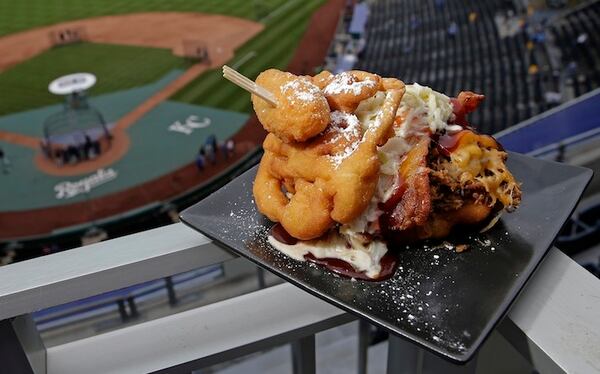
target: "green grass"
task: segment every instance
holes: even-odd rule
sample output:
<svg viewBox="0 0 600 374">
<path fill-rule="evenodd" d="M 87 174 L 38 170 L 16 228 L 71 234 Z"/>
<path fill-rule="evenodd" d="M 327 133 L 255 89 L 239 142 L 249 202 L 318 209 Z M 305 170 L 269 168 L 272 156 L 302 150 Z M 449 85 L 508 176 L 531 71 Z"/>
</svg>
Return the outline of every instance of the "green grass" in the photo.
<svg viewBox="0 0 600 374">
<path fill-rule="evenodd" d="M 274 68 L 285 69 L 295 51 L 296 46 L 303 35 L 311 15 L 325 1 L 321 0 L 291 0 L 286 10 L 269 19 L 267 26 L 262 32 L 238 49 L 233 60 L 228 63 L 232 66 L 236 66 L 236 62 L 245 58 L 249 53 L 256 52 L 256 56 L 243 63 L 238 69 L 243 74 L 254 79 L 262 71 L 268 68 Z M 219 69 L 207 72 L 186 86 L 171 98 L 179 101 L 241 112 L 251 112 L 251 106 L 249 95 L 236 86 L 224 80 Z"/>
<path fill-rule="evenodd" d="M 57 77 L 75 72 L 90 72 L 97 76 L 98 82 L 92 89 L 90 93 L 94 95 L 117 91 L 147 84 L 156 81 L 170 71 L 176 68 L 186 68 L 188 64 L 184 59 L 174 56 L 170 50 L 163 49 L 101 44 L 80 43 L 51 49 L 0 74 L 0 89 L 2 93 L 0 101 L 0 115 L 26 110 L 63 101 L 61 98 L 49 93 L 47 89 L 48 83 Z"/>
<path fill-rule="evenodd" d="M 250 54 L 256 54 L 237 69 L 247 76 L 253 78 L 269 67 L 285 69 L 291 58 L 313 12 L 323 4 L 324 0 L 151 0 L 100 0 L 96 1 L 70 0 L 57 1 L 35 0 L 22 1 L 0 0 L 0 35 L 63 21 L 104 15 L 153 11 L 188 11 L 216 13 L 260 20 L 265 24 L 265 29 L 251 40 L 238 49 L 229 64 L 233 66 Z M 92 72 L 98 76 L 98 84 L 90 93 L 94 95 L 123 89 L 152 82 L 173 68 L 184 67 L 185 61 L 171 55 L 170 51 L 150 48 L 88 44 L 84 43 L 53 49 L 18 65 L 0 74 L 0 92 L 9 94 L 0 94 L 0 115 L 29 109 L 55 103 L 60 100 L 47 92 L 47 84 L 57 76 L 78 71 Z M 220 71 L 214 70 L 206 73 L 190 83 L 170 99 L 240 112 L 251 112 L 251 105 L 248 94 L 222 78 Z"/>
<path fill-rule="evenodd" d="M 8 0 L 0 0 L 0 36 L 33 28 L 71 20 L 109 15 L 142 12 L 174 11 L 214 13 L 256 20 L 260 19 L 287 1 L 285 0 L 125 0 L 26 0 L 22 1 Z"/>
</svg>

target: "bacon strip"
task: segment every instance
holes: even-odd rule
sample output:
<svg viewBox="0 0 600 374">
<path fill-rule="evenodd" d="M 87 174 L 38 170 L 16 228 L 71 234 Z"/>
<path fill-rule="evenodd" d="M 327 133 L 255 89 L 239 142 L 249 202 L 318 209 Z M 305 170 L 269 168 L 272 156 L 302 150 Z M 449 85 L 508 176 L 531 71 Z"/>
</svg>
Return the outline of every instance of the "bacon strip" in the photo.
<svg viewBox="0 0 600 374">
<path fill-rule="evenodd" d="M 455 123 L 462 126 L 469 126 L 469 125 L 466 119 L 467 114 L 474 112 L 481 103 L 485 98 L 485 96 L 480 94 L 475 93 L 471 91 L 463 91 L 459 93 L 457 98 L 451 99 L 453 106 L 453 111 L 456 117 L 455 119 Z"/>
<path fill-rule="evenodd" d="M 430 137 L 424 137 L 407 153 L 401 165 L 399 174 L 400 182 L 397 189 L 389 200 L 384 203 L 384 208 L 389 208 L 388 212 L 382 218 L 386 221 L 382 226 L 392 231 L 401 231 L 410 229 L 417 226 L 423 225 L 427 220 L 431 212 L 431 198 L 429 180 L 429 169 L 427 166 L 427 156 L 429 151 Z"/>
</svg>

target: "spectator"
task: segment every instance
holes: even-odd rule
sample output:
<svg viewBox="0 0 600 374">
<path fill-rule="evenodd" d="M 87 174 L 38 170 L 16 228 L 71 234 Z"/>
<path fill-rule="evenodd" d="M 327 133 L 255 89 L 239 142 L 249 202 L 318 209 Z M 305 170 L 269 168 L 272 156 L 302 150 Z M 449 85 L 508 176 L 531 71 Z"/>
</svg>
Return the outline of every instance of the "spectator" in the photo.
<svg viewBox="0 0 600 374">
<path fill-rule="evenodd" d="M 196 166 L 199 171 L 203 171 L 204 169 L 205 164 L 205 160 L 204 156 L 200 153 L 198 153 L 196 157 L 195 162 Z"/>
<path fill-rule="evenodd" d="M 228 139 L 226 143 L 225 142 L 226 149 L 229 154 L 234 154 L 235 152 L 235 144 L 233 140 L 232 139 Z"/>
<path fill-rule="evenodd" d="M 531 64 L 528 69 L 528 73 L 531 75 L 534 75 L 538 73 L 539 69 L 537 64 Z"/>
<path fill-rule="evenodd" d="M 88 154 L 89 153 L 85 152 L 85 142 L 78 144 L 77 149 L 81 160 L 87 160 L 88 158 Z"/>
<path fill-rule="evenodd" d="M 566 73 L 567 77 L 573 77 L 576 75 L 578 66 L 576 62 L 575 61 L 571 61 L 567 64 L 566 69 Z"/>
<path fill-rule="evenodd" d="M 87 159 L 91 158 L 94 156 L 95 156 L 92 151 L 93 147 L 92 141 L 88 134 L 86 132 L 85 136 L 85 140 L 83 148 L 84 154 L 84 158 Z"/>
<path fill-rule="evenodd" d="M 229 139 L 221 145 L 221 148 L 222 152 L 226 159 L 230 159 L 228 158 L 235 153 L 235 145 L 233 139 Z"/>
<path fill-rule="evenodd" d="M 553 105 L 560 104 L 562 99 L 562 96 L 560 92 L 552 91 L 548 91 L 544 93 L 544 95 L 546 103 Z"/>
<path fill-rule="evenodd" d="M 10 161 L 1 147 L 0 150 L 0 162 L 2 165 L 2 170 L 3 174 L 8 174 L 10 171 Z"/>
<path fill-rule="evenodd" d="M 413 30 L 418 28 L 420 24 L 420 21 L 418 17 L 414 14 L 413 13 L 410 17 L 410 21 L 411 29 L 413 29 Z"/>
<path fill-rule="evenodd" d="M 210 161 L 213 165 L 216 164 L 216 152 L 211 143 L 207 144 L 205 144 L 204 149 L 206 159 Z"/>
<path fill-rule="evenodd" d="M 211 145 L 212 148 L 214 152 L 217 152 L 218 150 L 217 138 L 216 137 L 214 134 L 210 134 L 212 135 L 209 135 L 205 142 L 205 145 Z"/>
<path fill-rule="evenodd" d="M 81 155 L 79 150 L 78 147 L 77 147 L 73 145 L 69 145 L 67 149 L 67 153 L 69 154 L 69 161 L 73 160 L 74 159 L 76 163 L 80 161 L 81 159 Z"/>
<path fill-rule="evenodd" d="M 473 11 L 469 13 L 468 18 L 468 19 L 470 23 L 474 23 L 477 19 L 478 15 L 476 12 Z"/>
<path fill-rule="evenodd" d="M 528 17 L 532 17 L 536 11 L 535 10 L 534 6 L 530 4 L 528 5 L 527 6 L 527 15 Z"/>
<path fill-rule="evenodd" d="M 222 142 L 224 143 L 219 143 L 219 149 L 221 154 L 224 155 L 225 159 L 227 159 L 229 158 L 229 154 L 226 148 L 226 142 Z"/>
<path fill-rule="evenodd" d="M 86 160 L 87 156 L 85 150 L 85 137 L 83 133 L 82 132 L 78 132 L 74 134 L 73 133 L 73 138 L 77 152 L 79 156 L 78 159 L 81 160 Z"/>
<path fill-rule="evenodd" d="M 99 140 L 96 140 L 92 141 L 92 149 L 94 153 L 94 157 L 96 157 L 100 155 L 101 151 L 101 145 Z"/>
<path fill-rule="evenodd" d="M 48 145 L 43 139 L 41 142 L 40 140 L 40 147 L 44 156 L 50 159 L 52 158 L 50 147 Z"/>
<path fill-rule="evenodd" d="M 60 154 L 62 160 L 62 164 L 65 165 L 69 163 L 70 161 L 70 155 L 67 148 L 67 150 L 61 149 L 60 149 L 56 151 Z"/>
<path fill-rule="evenodd" d="M 458 31 L 458 27 L 456 22 L 453 21 L 448 28 L 447 32 L 449 37 L 454 39 Z"/>
<path fill-rule="evenodd" d="M 532 37 L 533 41 L 534 42 L 538 44 L 543 44 L 545 41 L 545 34 L 543 30 L 544 29 L 541 29 L 535 32 L 534 33 Z"/>
<path fill-rule="evenodd" d="M 531 51 L 532 49 L 533 51 L 534 45 L 533 41 L 529 40 L 528 42 L 527 40 L 526 46 L 527 50 Z"/>
</svg>

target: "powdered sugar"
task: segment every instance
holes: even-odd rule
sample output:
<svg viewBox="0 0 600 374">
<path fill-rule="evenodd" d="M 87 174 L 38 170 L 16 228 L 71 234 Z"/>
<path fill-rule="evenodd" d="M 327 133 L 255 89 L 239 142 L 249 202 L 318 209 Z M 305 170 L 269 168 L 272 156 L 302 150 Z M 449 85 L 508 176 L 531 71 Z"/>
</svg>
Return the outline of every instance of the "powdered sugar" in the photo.
<svg viewBox="0 0 600 374">
<path fill-rule="evenodd" d="M 354 138 L 361 135 L 361 128 L 360 123 L 356 115 L 339 111 L 335 111 L 331 113 L 331 118 L 330 131 L 334 131 L 338 133 L 342 136 L 347 140 L 350 141 Z"/>
<path fill-rule="evenodd" d="M 303 102 L 309 102 L 317 100 L 323 97 L 318 87 L 311 82 L 306 79 L 300 78 L 288 82 L 281 86 L 281 91 L 283 95 L 287 97 L 292 105 L 295 104 L 295 99 Z"/>
<path fill-rule="evenodd" d="M 335 167 L 339 166 L 343 160 L 350 156 L 355 151 L 359 144 L 362 134 L 361 129 L 361 125 L 356 115 L 339 111 L 335 111 L 331 113 L 331 123 L 326 132 L 334 132 L 335 136 L 332 137 L 331 142 L 335 143 L 343 138 L 349 143 L 342 152 L 329 156 L 330 161 L 334 164 Z"/>
<path fill-rule="evenodd" d="M 358 148 L 359 143 L 358 141 L 352 143 L 343 150 L 343 152 L 334 155 L 328 156 L 328 157 L 332 163 L 333 163 L 336 168 L 347 158 Z"/>
<path fill-rule="evenodd" d="M 362 81 L 357 81 L 352 74 L 347 72 L 342 72 L 344 73 L 337 74 L 332 80 L 324 89 L 324 93 L 327 95 L 332 95 L 346 93 L 350 93 L 356 96 L 360 94 L 364 88 L 373 88 L 376 84 L 375 80 L 371 79 L 367 77 Z"/>
</svg>

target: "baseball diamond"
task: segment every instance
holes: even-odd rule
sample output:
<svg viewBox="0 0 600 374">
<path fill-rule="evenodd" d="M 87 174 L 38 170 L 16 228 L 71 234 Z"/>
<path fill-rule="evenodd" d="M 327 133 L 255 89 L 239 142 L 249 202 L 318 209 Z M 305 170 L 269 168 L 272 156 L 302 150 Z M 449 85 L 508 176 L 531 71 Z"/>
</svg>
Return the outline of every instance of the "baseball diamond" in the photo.
<svg viewBox="0 0 600 374">
<path fill-rule="evenodd" d="M 24 17 L 21 9 L 3 4 L 0 17 L 18 18 L 23 22 L 0 23 L 0 49 L 12 51 L 0 57 L 0 145 L 11 165 L 0 182 L 0 241 L 42 243 L 60 238 L 70 242 L 90 228 L 135 219 L 139 212 L 163 212 L 169 207 L 181 208 L 192 201 L 185 196 L 203 196 L 246 168 L 258 153 L 264 133 L 251 111 L 248 93 L 221 79 L 218 67 L 226 63 L 252 78 L 268 67 L 286 68 L 297 73 L 309 73 L 322 64 L 344 1 L 273 1 L 250 2 L 232 0 L 219 2 L 129 2 L 125 8 L 112 1 L 99 3 L 92 7 L 68 6 L 69 11 L 42 17 Z M 73 73 L 91 73 L 97 82 L 89 89 L 60 96 L 48 92 L 48 84 L 56 78 Z M 36 0 L 31 6 L 43 12 L 47 4 Z"/>
</svg>

